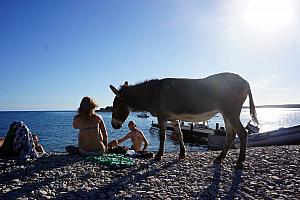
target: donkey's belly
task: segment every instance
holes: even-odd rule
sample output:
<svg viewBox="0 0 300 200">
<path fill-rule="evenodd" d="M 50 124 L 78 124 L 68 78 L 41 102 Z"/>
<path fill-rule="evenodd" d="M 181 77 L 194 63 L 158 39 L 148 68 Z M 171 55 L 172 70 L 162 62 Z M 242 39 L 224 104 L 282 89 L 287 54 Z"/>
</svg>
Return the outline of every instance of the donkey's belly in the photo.
<svg viewBox="0 0 300 200">
<path fill-rule="evenodd" d="M 204 121 L 209 119 L 216 115 L 219 112 L 217 111 L 212 111 L 199 114 L 201 113 L 195 114 L 186 113 L 178 114 L 171 114 L 169 120 L 177 120 L 186 121 L 195 122 Z"/>
</svg>

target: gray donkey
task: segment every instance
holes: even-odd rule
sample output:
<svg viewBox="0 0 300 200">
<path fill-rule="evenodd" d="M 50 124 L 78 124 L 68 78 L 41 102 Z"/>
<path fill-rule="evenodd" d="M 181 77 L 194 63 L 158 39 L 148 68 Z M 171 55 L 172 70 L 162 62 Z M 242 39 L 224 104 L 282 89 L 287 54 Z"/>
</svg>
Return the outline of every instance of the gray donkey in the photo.
<svg viewBox="0 0 300 200">
<path fill-rule="evenodd" d="M 183 142 L 180 124 L 178 120 L 195 122 L 202 121 L 209 119 L 218 113 L 222 114 L 227 132 L 226 143 L 221 153 L 214 161 L 219 164 L 225 157 L 236 135 L 240 138 L 241 144 L 239 157 L 236 163 L 236 167 L 242 167 L 245 160 L 245 156 L 247 141 L 247 133 L 241 123 L 239 118 L 242 107 L 245 100 L 249 95 L 250 110 L 250 114 L 254 122 L 258 124 L 255 108 L 249 83 L 238 75 L 231 73 L 220 73 L 201 79 L 189 79 L 169 78 L 158 80 L 152 80 L 129 86 L 127 82 L 118 90 L 113 85 L 109 86 L 116 96 L 113 102 L 113 108 L 111 125 L 115 129 L 119 129 L 122 125 L 130 113 L 131 109 L 147 111 L 157 118 L 159 124 L 160 136 L 160 143 L 159 150 L 155 157 L 158 161 L 163 156 L 166 126 L 166 121 L 171 121 L 180 143 L 180 151 L 179 158 L 185 158 L 185 147 Z"/>
</svg>

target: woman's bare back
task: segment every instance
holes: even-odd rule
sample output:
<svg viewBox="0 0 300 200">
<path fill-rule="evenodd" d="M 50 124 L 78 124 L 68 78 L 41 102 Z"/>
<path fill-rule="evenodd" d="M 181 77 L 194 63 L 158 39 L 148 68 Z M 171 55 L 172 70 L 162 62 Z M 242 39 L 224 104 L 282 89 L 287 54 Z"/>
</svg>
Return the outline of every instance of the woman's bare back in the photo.
<svg viewBox="0 0 300 200">
<path fill-rule="evenodd" d="M 100 121 L 101 123 L 101 119 L 98 115 L 94 115 L 89 119 L 83 119 L 82 117 L 78 116 L 74 117 L 74 121 L 73 124 L 74 128 L 79 128 L 78 145 L 79 149 L 81 149 L 87 151 L 98 151 L 103 149 L 103 145 L 102 140 L 103 142 L 103 136 L 101 132 L 99 126 Z"/>
</svg>

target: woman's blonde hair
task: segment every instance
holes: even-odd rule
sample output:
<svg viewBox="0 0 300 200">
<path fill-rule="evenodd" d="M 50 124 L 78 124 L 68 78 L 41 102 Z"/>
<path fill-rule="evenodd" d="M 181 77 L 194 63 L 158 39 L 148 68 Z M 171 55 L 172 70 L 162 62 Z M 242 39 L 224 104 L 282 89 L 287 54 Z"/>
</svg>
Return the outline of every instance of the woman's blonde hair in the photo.
<svg viewBox="0 0 300 200">
<path fill-rule="evenodd" d="M 77 111 L 79 116 L 84 117 L 82 118 L 86 119 L 92 116 L 95 112 L 95 108 L 98 107 L 98 106 L 95 100 L 92 98 L 88 96 L 84 97 L 81 101 L 80 106 Z"/>
</svg>

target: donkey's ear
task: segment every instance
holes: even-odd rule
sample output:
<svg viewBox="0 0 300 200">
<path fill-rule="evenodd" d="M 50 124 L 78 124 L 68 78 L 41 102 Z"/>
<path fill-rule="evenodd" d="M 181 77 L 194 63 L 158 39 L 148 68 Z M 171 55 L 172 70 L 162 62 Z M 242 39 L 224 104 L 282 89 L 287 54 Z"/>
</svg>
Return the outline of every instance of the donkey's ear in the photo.
<svg viewBox="0 0 300 200">
<path fill-rule="evenodd" d="M 110 85 L 110 87 L 113 92 L 116 96 L 119 96 L 119 93 L 118 88 L 117 90 L 114 86 Z"/>
<path fill-rule="evenodd" d="M 127 87 L 129 86 L 128 81 L 125 81 L 124 85 L 122 86 Z"/>
</svg>

